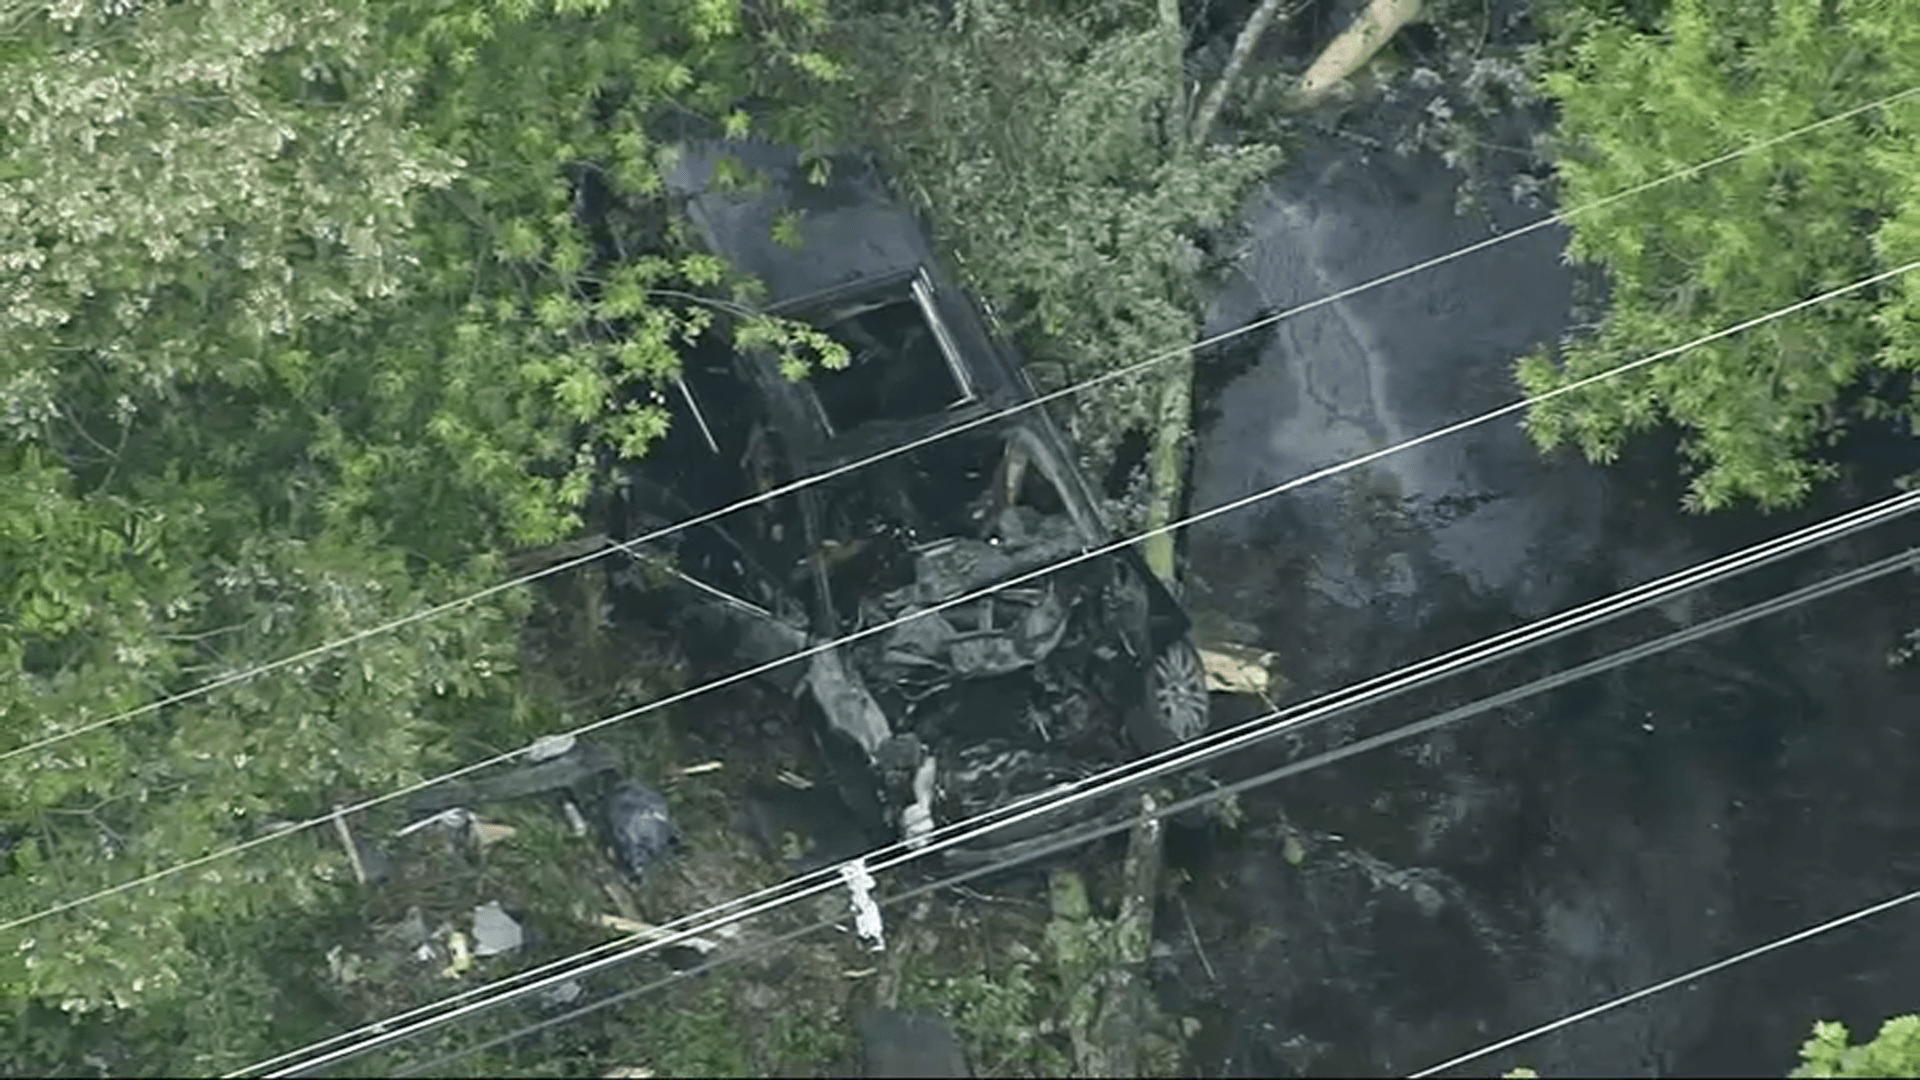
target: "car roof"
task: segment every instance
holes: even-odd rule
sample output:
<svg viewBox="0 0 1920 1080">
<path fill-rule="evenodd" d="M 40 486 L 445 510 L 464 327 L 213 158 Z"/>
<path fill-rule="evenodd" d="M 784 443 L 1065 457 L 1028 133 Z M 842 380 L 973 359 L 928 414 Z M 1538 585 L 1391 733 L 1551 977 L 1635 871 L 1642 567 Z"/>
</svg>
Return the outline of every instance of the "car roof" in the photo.
<svg viewBox="0 0 1920 1080">
<path fill-rule="evenodd" d="M 705 247 L 766 286 L 765 306 L 776 307 L 865 280 L 905 274 L 934 261 L 924 228 L 915 213 L 897 199 L 870 160 L 851 151 L 824 155 L 825 183 L 813 184 L 799 150 L 769 142 L 749 140 L 696 140 L 679 144 L 677 159 L 664 177 L 668 192 L 680 202 Z M 747 185 L 730 187 L 716 183 L 722 159 L 732 159 L 751 179 Z M 775 239 L 776 227 L 787 214 L 793 214 L 799 243 L 791 246 Z"/>
</svg>

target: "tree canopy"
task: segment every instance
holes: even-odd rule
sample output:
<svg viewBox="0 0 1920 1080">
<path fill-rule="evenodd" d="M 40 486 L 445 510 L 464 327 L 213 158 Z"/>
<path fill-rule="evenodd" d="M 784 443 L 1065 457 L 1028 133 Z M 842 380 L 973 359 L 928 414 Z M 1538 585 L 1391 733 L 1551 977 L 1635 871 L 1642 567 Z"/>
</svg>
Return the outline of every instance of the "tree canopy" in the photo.
<svg viewBox="0 0 1920 1080">
<path fill-rule="evenodd" d="M 1520 380 L 1537 393 L 1920 258 L 1920 101 L 1908 99 L 1574 218 L 1569 256 L 1604 271 L 1608 295 L 1599 329 L 1520 363 Z M 1570 209 L 1700 161 L 1920 84 L 1920 18 L 1893 0 L 1688 0 L 1630 5 L 1591 0 L 1554 0 L 1543 82 L 1558 108 L 1560 203 Z M 1544 405 L 1531 416 L 1532 432 L 1547 447 L 1571 442 L 1597 461 L 1612 460 L 1630 435 L 1666 421 L 1679 427 L 1692 475 L 1689 504 L 1704 509 L 1748 501 L 1771 508 L 1793 503 L 1834 468 L 1820 453 L 1832 438 L 1860 419 L 1915 417 L 1911 373 L 1920 363 L 1920 282 L 1907 275 Z"/>
<path fill-rule="evenodd" d="M 60 1 L 9 5 L 0 24 L 0 515 L 0 753 L 26 746 L 495 583 L 507 551 L 554 542 L 575 530 L 606 462 L 643 453 L 665 426 L 657 389 L 677 371 L 679 350 L 713 325 L 712 304 L 744 286 L 682 241 L 659 180 L 674 125 L 739 129 L 748 123 L 805 122 L 782 104 L 839 73 L 809 43 L 825 12 L 812 0 L 190 0 L 174 3 Z M 508 593 L 237 685 L 8 758 L 0 770 L 0 922 L 160 869 L 532 737 L 554 723 L 514 676 L 522 597 Z M 0 953 L 0 995 L 26 1062 L 84 1017 L 145 1024 L 157 1055 L 141 1068 L 201 1071 L 235 1063 L 234 1031 L 274 1014 L 274 951 L 247 940 L 252 928 L 325 903 L 345 869 L 323 845 L 293 840 L 12 930 Z"/>
</svg>

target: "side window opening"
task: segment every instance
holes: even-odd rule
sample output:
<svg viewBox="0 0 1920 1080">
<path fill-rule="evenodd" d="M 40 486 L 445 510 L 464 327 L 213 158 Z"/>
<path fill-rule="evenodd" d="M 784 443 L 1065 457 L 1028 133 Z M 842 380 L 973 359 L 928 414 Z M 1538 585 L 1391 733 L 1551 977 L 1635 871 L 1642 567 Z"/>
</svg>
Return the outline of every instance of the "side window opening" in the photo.
<svg viewBox="0 0 1920 1080">
<path fill-rule="evenodd" d="M 909 293 L 847 306 L 827 313 L 819 322 L 823 331 L 848 349 L 849 362 L 843 369 L 817 371 L 809 380 L 826 422 L 833 433 L 844 432 L 878 420 L 909 419 L 936 414 L 974 400 L 973 389 L 923 280 L 916 279 Z"/>
</svg>

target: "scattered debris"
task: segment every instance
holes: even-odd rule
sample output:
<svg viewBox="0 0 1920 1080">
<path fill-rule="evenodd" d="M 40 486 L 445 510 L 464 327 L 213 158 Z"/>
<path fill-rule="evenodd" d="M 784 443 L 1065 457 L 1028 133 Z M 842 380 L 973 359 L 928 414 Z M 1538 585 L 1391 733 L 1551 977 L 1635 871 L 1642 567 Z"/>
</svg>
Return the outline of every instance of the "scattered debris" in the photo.
<svg viewBox="0 0 1920 1080">
<path fill-rule="evenodd" d="M 483 850 L 493 844 L 510 838 L 517 834 L 517 830 L 512 826 L 475 819 L 472 824 L 473 835 L 478 846 Z"/>
<path fill-rule="evenodd" d="M 457 807 L 473 807 L 561 791 L 583 791 L 606 776 L 620 773 L 619 759 L 597 744 L 564 736 L 535 743 L 533 748 L 544 754 L 558 750 L 553 756 L 471 780 L 449 780 L 422 791 L 409 800 L 409 809 L 414 816 L 426 816 Z"/>
<path fill-rule="evenodd" d="M 927 756 L 915 771 L 912 786 L 913 800 L 902 813 L 902 831 L 908 845 L 916 849 L 924 846 L 928 837 L 934 830 L 934 813 L 933 806 L 937 771 L 935 758 Z"/>
<path fill-rule="evenodd" d="M 548 1007 L 559 1008 L 569 1005 L 578 1000 L 584 993 L 584 988 L 578 980 L 569 980 L 548 988 L 539 995 L 540 1001 Z"/>
<path fill-rule="evenodd" d="M 537 763 L 558 758 L 574 750 L 577 744 L 576 737 L 570 734 L 559 734 L 547 736 L 537 740 L 524 751 L 523 756 L 530 763 Z"/>
<path fill-rule="evenodd" d="M 363 886 L 369 883 L 369 875 L 351 831 L 345 819 L 342 806 L 336 803 L 333 808 L 332 825 L 347 855 L 357 883 Z"/>
<path fill-rule="evenodd" d="M 621 781 L 606 798 L 604 821 L 608 844 L 620 869 L 633 881 L 640 882 L 652 866 L 667 855 L 678 844 L 679 838 L 664 797 L 652 789 L 631 781 Z"/>
<path fill-rule="evenodd" d="M 404 918 L 398 922 L 381 927 L 377 930 L 377 939 L 412 951 L 428 942 L 429 935 L 421 909 L 416 906 L 409 908 Z"/>
<path fill-rule="evenodd" d="M 518 922 L 506 914 L 497 900 L 475 908 L 473 914 L 473 952 L 480 957 L 499 955 L 519 949 L 524 941 L 524 931 Z"/>
<path fill-rule="evenodd" d="M 326 954 L 329 971 L 335 980 L 344 985 L 351 985 L 361 978 L 364 966 L 362 958 L 354 954 L 346 953 L 342 946 L 334 945 Z"/>
<path fill-rule="evenodd" d="M 875 882 L 865 865 L 864 860 L 857 859 L 841 865 L 839 874 L 850 892 L 850 902 L 855 915 L 855 930 L 873 952 L 883 951 L 885 947 L 883 922 L 880 910 L 872 895 Z"/>
<path fill-rule="evenodd" d="M 617 915 L 605 914 L 598 918 L 600 925 L 619 932 L 652 940 L 660 940 L 672 935 L 669 931 L 651 924 Z M 711 953 L 719 947 L 717 943 L 707 938 L 695 936 L 680 939 L 676 944 L 683 945 L 704 954 Z M 737 925 L 730 924 L 715 931 L 725 937 L 731 937 L 738 933 Z"/>
<path fill-rule="evenodd" d="M 1274 688 L 1276 655 L 1271 651 L 1225 642 L 1210 642 L 1197 648 L 1206 677 L 1208 691 L 1247 694 L 1265 700 L 1270 699 Z"/>
<path fill-rule="evenodd" d="M 458 832 L 466 829 L 473 819 L 472 814 L 463 807 L 452 807 L 411 823 L 397 830 L 394 835 L 398 837 L 404 837 L 429 828 L 437 826 Z"/>
<path fill-rule="evenodd" d="M 577 803 L 570 798 L 562 801 L 562 810 L 570 828 L 576 837 L 586 837 L 589 832 L 589 826 Z"/>
<path fill-rule="evenodd" d="M 442 971 L 443 977 L 458 978 L 473 968 L 474 960 L 467 935 L 455 929 L 448 934 L 448 947 L 450 962 Z"/>
</svg>

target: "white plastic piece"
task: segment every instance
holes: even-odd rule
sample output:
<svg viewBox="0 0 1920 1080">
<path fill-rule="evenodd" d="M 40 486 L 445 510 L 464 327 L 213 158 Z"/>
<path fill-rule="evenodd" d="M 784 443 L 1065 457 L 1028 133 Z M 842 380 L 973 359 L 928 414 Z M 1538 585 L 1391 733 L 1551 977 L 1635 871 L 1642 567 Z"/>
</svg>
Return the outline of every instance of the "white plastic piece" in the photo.
<svg viewBox="0 0 1920 1080">
<path fill-rule="evenodd" d="M 530 762 L 538 762 L 558 758 L 573 749 L 576 744 L 576 737 L 570 734 L 559 734 L 542 737 L 530 745 L 524 752 L 525 759 Z"/>
<path fill-rule="evenodd" d="M 589 826 L 577 804 L 570 798 L 562 802 L 563 813 L 573 834 L 580 839 L 588 836 Z"/>
<path fill-rule="evenodd" d="M 840 865 L 840 875 L 849 890 L 851 904 L 855 917 L 855 928 L 857 935 L 867 942 L 870 951 L 883 951 L 885 947 L 883 922 L 880 910 L 872 895 L 875 883 L 862 858 Z"/>
<path fill-rule="evenodd" d="M 922 761 L 915 774 L 912 785 L 915 801 L 904 809 L 902 816 L 903 838 L 911 850 L 924 847 L 934 827 L 933 808 L 934 790 L 937 768 L 935 759 L 930 755 Z"/>
<path fill-rule="evenodd" d="M 504 911 L 497 900 L 475 908 L 472 918 L 474 954 L 481 957 L 498 955 L 516 950 L 524 943 L 524 933 L 520 925 Z"/>
<path fill-rule="evenodd" d="M 455 807 L 438 813 L 405 826 L 395 832 L 395 837 L 403 837 L 435 825 L 457 830 L 466 828 L 472 821 L 472 814 L 464 808 Z"/>
</svg>

